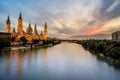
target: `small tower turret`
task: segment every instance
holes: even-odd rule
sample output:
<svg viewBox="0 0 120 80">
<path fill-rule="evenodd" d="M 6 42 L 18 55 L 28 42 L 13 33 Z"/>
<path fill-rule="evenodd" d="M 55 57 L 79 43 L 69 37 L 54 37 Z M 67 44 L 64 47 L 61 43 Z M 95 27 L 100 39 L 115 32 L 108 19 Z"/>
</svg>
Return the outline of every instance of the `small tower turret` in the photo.
<svg viewBox="0 0 120 80">
<path fill-rule="evenodd" d="M 34 34 L 37 35 L 38 35 L 37 28 L 36 24 L 35 23 L 34 30 Z"/>
<path fill-rule="evenodd" d="M 32 30 L 30 22 L 29 21 L 29 25 L 26 31 L 26 33 L 31 34 L 32 34 L 32 31 L 34 30 Z"/>
</svg>

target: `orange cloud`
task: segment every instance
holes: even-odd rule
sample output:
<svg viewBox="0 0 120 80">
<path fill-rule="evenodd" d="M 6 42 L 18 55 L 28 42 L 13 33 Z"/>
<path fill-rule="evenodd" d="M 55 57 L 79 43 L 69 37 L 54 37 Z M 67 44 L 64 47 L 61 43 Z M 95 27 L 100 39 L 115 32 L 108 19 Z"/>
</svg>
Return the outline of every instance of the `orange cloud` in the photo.
<svg viewBox="0 0 120 80">
<path fill-rule="evenodd" d="M 102 30 L 104 29 L 101 27 L 94 27 L 90 28 L 84 31 L 84 34 L 87 35 L 93 35 L 103 33 Z"/>
</svg>

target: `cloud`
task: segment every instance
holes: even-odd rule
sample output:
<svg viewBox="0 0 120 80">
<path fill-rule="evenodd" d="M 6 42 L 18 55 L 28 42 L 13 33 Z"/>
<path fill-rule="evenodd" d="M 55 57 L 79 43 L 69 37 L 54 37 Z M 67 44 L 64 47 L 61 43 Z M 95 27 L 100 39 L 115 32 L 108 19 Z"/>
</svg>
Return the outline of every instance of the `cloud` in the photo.
<svg viewBox="0 0 120 80">
<path fill-rule="evenodd" d="M 17 28 L 17 19 L 19 15 L 20 9 L 23 15 L 24 27 L 24 31 L 27 27 L 30 20 L 31 23 L 33 28 L 35 23 L 37 24 L 39 32 L 42 30 L 43 30 L 44 23 L 47 22 L 48 24 L 49 32 L 49 36 L 52 37 L 70 38 L 74 35 L 89 35 L 106 34 L 110 34 L 116 30 L 120 29 L 119 25 L 120 9 L 120 1 L 118 0 L 52 0 L 54 1 L 46 0 L 23 0 L 14 0 L 8 1 L 2 0 L 0 4 L 1 7 L 0 8 L 1 11 L 0 16 L 3 16 L 3 18 L 4 19 L 0 20 L 1 24 L 0 23 L 0 28 L 5 29 L 5 23 L 8 13 L 10 14 L 11 22 L 11 26 L 12 28 L 15 27 Z M 94 35 L 93 37 L 95 37 Z"/>
<path fill-rule="evenodd" d="M 71 36 L 71 39 L 111 39 L 111 34 L 98 34 L 94 35 L 75 35 Z"/>
<path fill-rule="evenodd" d="M 108 21 L 102 26 L 103 30 L 101 31 L 105 32 L 109 32 L 110 33 L 116 31 L 114 30 L 119 30 L 120 28 L 120 24 L 119 20 L 120 22 L 120 17 L 118 17 L 113 19 L 112 19 Z"/>
<path fill-rule="evenodd" d="M 1 32 L 4 32 L 5 31 L 5 27 L 1 27 L 2 26 L 4 26 L 4 24 L 0 22 L 0 27 Z"/>
</svg>

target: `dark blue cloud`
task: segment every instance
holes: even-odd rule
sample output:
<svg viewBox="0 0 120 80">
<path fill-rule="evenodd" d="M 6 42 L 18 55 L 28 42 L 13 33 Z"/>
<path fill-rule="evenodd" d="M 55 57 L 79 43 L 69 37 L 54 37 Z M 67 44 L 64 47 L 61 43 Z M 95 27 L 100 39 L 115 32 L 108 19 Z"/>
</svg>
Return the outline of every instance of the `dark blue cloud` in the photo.
<svg viewBox="0 0 120 80">
<path fill-rule="evenodd" d="M 103 0 L 102 3 L 100 10 L 100 13 L 104 14 L 105 12 L 106 14 L 107 9 L 117 0 Z"/>
<path fill-rule="evenodd" d="M 113 10 L 108 13 L 107 14 L 111 20 L 112 19 L 118 17 L 120 17 L 120 2 L 119 5 L 116 6 Z"/>
<path fill-rule="evenodd" d="M 102 3 L 100 7 L 98 8 L 97 7 L 95 11 L 99 10 L 98 11 L 95 15 L 95 17 L 99 19 L 99 20 L 106 21 L 117 17 L 120 16 L 120 2 L 119 0 L 118 5 L 113 8 L 114 9 L 109 12 L 107 10 L 118 0 L 102 0 Z"/>
</svg>

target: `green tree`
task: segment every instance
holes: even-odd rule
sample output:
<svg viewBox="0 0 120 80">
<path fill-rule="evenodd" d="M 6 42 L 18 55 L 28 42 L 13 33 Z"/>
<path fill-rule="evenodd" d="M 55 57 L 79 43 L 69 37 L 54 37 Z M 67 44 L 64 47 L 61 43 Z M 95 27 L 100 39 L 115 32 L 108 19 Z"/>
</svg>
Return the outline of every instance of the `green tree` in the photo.
<svg viewBox="0 0 120 80">
<path fill-rule="evenodd" d="M 21 37 L 20 40 L 20 42 L 27 43 L 27 39 L 25 37 Z"/>
</svg>

